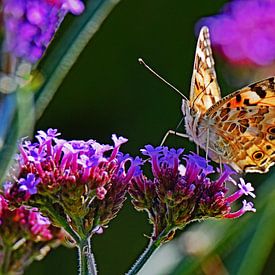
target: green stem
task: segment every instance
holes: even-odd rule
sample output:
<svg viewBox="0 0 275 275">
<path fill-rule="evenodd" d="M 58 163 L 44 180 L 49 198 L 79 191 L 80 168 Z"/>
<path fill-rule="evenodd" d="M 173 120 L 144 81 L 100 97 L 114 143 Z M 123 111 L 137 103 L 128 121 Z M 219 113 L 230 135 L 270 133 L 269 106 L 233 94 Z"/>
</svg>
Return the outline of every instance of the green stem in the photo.
<svg viewBox="0 0 275 275">
<path fill-rule="evenodd" d="M 86 233 L 83 227 L 83 218 L 77 217 L 71 217 L 73 223 L 75 227 L 80 239 L 85 239 L 86 237 Z"/>
<path fill-rule="evenodd" d="M 157 238 L 151 238 L 148 246 L 139 258 L 131 268 L 127 274 L 128 275 L 134 275 L 138 273 L 147 261 L 151 256 L 163 243 L 163 241 L 164 241 L 171 230 L 171 228 L 166 228 L 159 234 Z"/>
<path fill-rule="evenodd" d="M 4 274 L 8 274 L 10 266 L 10 261 L 11 257 L 12 249 L 10 246 L 6 245 L 4 247 L 4 258 L 1 270 L 2 272 L 0 273 Z"/>
<path fill-rule="evenodd" d="M 79 275 L 96 275 L 97 273 L 95 261 L 94 256 L 91 250 L 91 238 L 89 237 L 84 239 L 83 239 L 78 243 L 77 248 L 78 246 L 79 267 Z"/>
</svg>

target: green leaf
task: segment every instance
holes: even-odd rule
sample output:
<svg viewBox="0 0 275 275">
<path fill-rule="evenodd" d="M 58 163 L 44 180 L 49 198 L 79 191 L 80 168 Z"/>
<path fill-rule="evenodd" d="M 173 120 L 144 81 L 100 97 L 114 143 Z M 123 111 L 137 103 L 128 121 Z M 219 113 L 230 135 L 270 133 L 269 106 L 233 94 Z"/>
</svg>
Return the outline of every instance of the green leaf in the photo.
<svg viewBox="0 0 275 275">
<path fill-rule="evenodd" d="M 119 2 L 119 0 L 88 0 L 86 6 L 85 12 L 80 17 L 73 21 L 69 28 L 68 32 L 64 34 L 47 57 L 47 58 L 38 69 L 40 70 L 45 78 L 45 83 L 39 91 L 36 97 L 36 120 L 40 117 L 66 75 L 72 67 L 75 62 L 82 51 L 90 40 L 99 29 L 105 19 L 111 11 Z"/>
<path fill-rule="evenodd" d="M 3 146 L 0 152 L 0 176 L 1 184 L 4 180 L 7 172 L 9 168 L 12 164 L 13 159 L 17 149 L 17 143 L 19 138 L 22 137 L 27 136 L 32 134 L 34 125 L 34 111 L 33 96 L 33 92 L 28 89 L 19 89 L 12 94 L 6 96 L 3 102 L 3 106 L 4 110 L 8 111 L 8 116 L 2 118 L 5 118 L 5 124 L 2 130 L 3 138 L 5 138 Z"/>
<path fill-rule="evenodd" d="M 259 220 L 256 225 L 255 232 L 246 251 L 242 256 L 241 266 L 238 271 L 238 274 L 247 274 L 251 275 L 255 274 L 263 274 L 262 271 L 264 267 L 266 261 L 273 247 L 275 239 L 275 190 L 272 192 L 271 190 L 269 194 L 266 194 L 266 204 L 262 212 L 261 210 Z M 275 180 L 273 175 L 272 180 L 274 185 Z"/>
</svg>

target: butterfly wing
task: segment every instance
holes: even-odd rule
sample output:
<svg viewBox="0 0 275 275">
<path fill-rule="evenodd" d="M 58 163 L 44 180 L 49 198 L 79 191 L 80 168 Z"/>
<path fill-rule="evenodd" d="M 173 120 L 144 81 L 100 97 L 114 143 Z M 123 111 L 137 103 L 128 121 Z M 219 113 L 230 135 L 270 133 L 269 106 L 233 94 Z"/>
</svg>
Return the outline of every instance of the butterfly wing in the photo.
<svg viewBox="0 0 275 275">
<path fill-rule="evenodd" d="M 221 99 L 221 95 L 219 86 L 217 80 L 216 74 L 214 66 L 214 61 L 212 53 L 210 41 L 208 28 L 205 26 L 201 28 L 197 44 L 195 56 L 194 66 L 192 78 L 191 82 L 190 95 L 190 104 L 195 110 L 201 114 L 205 114 L 206 110 Z"/>
<path fill-rule="evenodd" d="M 227 96 L 208 109 L 203 119 L 208 122 L 211 122 L 209 127 L 210 141 L 209 147 L 221 157 L 223 161 L 228 163 L 238 171 L 264 173 L 268 171 L 270 166 L 274 165 L 275 157 L 275 77 L 271 77 L 250 85 Z"/>
</svg>

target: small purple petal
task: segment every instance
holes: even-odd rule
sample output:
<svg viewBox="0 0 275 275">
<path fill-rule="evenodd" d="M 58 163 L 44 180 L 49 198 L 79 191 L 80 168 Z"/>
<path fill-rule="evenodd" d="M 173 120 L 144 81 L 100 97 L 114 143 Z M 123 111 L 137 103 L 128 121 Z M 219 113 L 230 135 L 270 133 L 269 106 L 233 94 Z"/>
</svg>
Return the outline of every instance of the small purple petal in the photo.
<svg viewBox="0 0 275 275">
<path fill-rule="evenodd" d="M 102 234 L 104 232 L 103 227 L 98 225 L 99 226 L 97 226 L 91 231 L 94 233 L 98 234 Z"/>
<path fill-rule="evenodd" d="M 122 144 L 127 142 L 129 140 L 121 136 L 118 138 L 117 137 L 114 133 L 112 136 L 112 139 L 114 143 L 115 147 L 118 147 Z"/>
<path fill-rule="evenodd" d="M 62 6 L 63 9 L 67 10 L 76 15 L 78 15 L 82 13 L 84 11 L 85 7 L 83 3 L 81 1 L 77 0 L 66 0 Z"/>
<path fill-rule="evenodd" d="M 140 150 L 143 155 L 146 155 L 152 157 L 155 155 L 159 155 L 163 150 L 163 147 L 159 146 L 160 147 L 155 147 L 155 148 L 151 145 L 147 145 L 146 144 L 145 149 L 142 149 Z"/>
<path fill-rule="evenodd" d="M 243 194 L 248 195 L 249 195 L 254 198 L 257 196 L 253 193 L 254 189 L 252 185 L 250 184 L 252 183 L 245 183 L 244 179 L 242 178 L 240 178 L 240 184 L 238 184 L 238 186 L 243 193 Z"/>
<path fill-rule="evenodd" d="M 129 182 L 133 176 L 139 174 L 140 172 L 140 166 L 143 162 L 143 160 L 141 158 L 137 157 L 133 160 L 131 158 L 131 165 L 124 179 L 124 181 Z"/>
<path fill-rule="evenodd" d="M 30 173 L 28 174 L 26 179 L 23 178 L 19 179 L 19 190 L 24 191 L 25 191 L 31 195 L 36 194 L 37 192 L 37 185 L 38 185 L 40 181 L 39 177 L 38 179 L 36 179 L 34 174 Z"/>
<path fill-rule="evenodd" d="M 253 206 L 253 203 L 252 202 L 248 202 L 245 200 L 243 200 L 243 207 L 239 210 L 235 212 L 227 214 L 223 217 L 227 218 L 232 219 L 238 218 L 247 212 L 256 212 L 256 210 Z"/>
<path fill-rule="evenodd" d="M 241 197 L 241 196 L 245 195 L 249 195 L 253 197 L 254 198 L 256 197 L 254 193 L 251 191 L 254 191 L 254 189 L 251 184 L 252 183 L 247 183 L 246 185 L 245 181 L 241 178 L 240 179 L 240 184 L 238 184 L 239 190 L 234 193 L 227 198 L 227 202 L 231 203 L 235 201 Z"/>
</svg>

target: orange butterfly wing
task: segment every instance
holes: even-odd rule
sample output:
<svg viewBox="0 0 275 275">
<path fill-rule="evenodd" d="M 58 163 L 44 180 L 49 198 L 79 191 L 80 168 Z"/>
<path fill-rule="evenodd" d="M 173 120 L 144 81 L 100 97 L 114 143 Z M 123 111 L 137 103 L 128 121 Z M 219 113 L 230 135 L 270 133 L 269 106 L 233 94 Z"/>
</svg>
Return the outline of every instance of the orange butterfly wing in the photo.
<svg viewBox="0 0 275 275">
<path fill-rule="evenodd" d="M 210 107 L 221 99 L 221 95 L 219 86 L 217 80 L 212 53 L 209 35 L 209 31 L 207 27 L 202 27 L 199 35 L 196 49 L 194 65 L 190 91 L 190 104 L 195 110 L 201 114 L 204 114 Z"/>
<path fill-rule="evenodd" d="M 229 163 L 234 169 L 240 172 L 256 172 L 263 173 L 268 171 L 271 166 L 275 164 L 275 88 L 274 77 L 269 78 L 250 85 L 227 96 L 221 99 L 220 89 L 217 81 L 209 36 L 209 31 L 207 27 L 203 27 L 200 32 L 197 45 L 192 79 L 190 93 L 190 102 L 183 101 L 183 105 L 182 109 L 185 116 L 185 122 L 186 132 L 190 139 L 202 148 L 206 150 L 211 159 L 217 162 Z"/>
<path fill-rule="evenodd" d="M 273 164 L 274 166 L 275 158 L 275 78 L 271 77 L 250 85 L 227 96 L 208 109 L 201 120 L 212 123 L 209 129 L 209 135 L 216 138 L 210 139 L 209 147 L 221 157 L 223 161 L 228 163 L 238 171 L 266 173 Z"/>
</svg>

